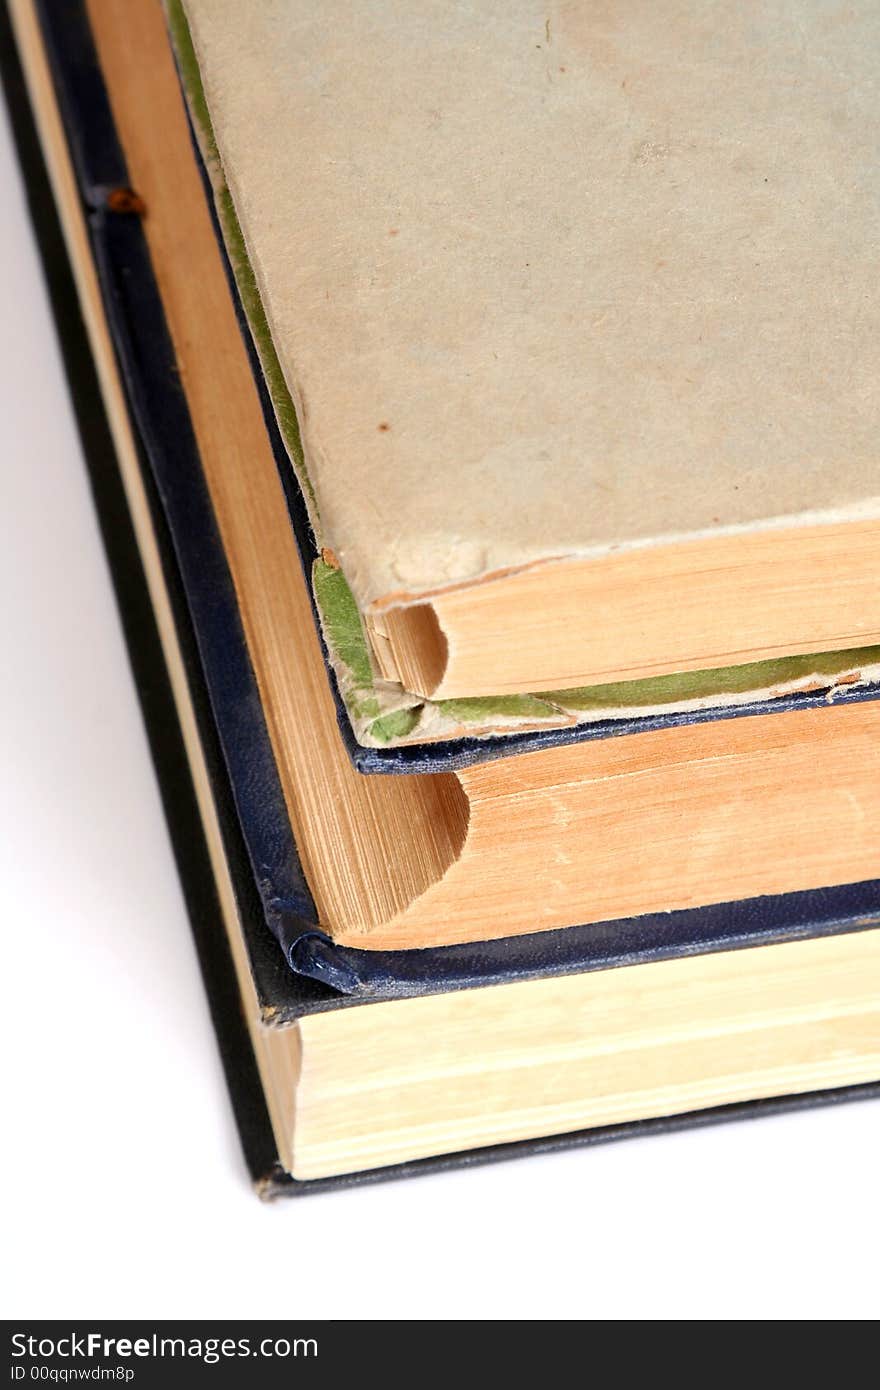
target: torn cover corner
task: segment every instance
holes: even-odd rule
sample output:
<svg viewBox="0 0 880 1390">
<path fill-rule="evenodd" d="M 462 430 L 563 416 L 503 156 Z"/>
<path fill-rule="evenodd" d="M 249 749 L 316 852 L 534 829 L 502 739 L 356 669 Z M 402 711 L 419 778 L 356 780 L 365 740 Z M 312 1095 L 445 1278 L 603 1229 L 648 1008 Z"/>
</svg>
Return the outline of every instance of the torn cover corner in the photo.
<svg viewBox="0 0 880 1390">
<path fill-rule="evenodd" d="M 352 994 L 357 992 L 361 984 L 360 977 L 330 937 L 303 918 L 293 905 L 276 901 L 267 907 L 268 924 L 279 943 L 289 966 L 294 973 L 317 981 L 342 994 Z"/>
</svg>

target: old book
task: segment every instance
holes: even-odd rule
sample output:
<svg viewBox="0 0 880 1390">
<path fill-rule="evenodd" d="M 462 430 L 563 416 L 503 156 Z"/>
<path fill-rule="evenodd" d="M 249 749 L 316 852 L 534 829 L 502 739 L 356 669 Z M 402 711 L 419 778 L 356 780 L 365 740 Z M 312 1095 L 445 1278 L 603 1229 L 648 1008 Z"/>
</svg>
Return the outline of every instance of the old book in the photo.
<svg viewBox="0 0 880 1390">
<path fill-rule="evenodd" d="M 880 636 L 876 381 L 878 362 L 875 281 L 878 110 L 874 64 L 880 25 L 874 4 L 782 0 L 755 10 L 724 0 L 607 6 L 528 0 L 492 7 L 295 0 L 171 0 L 168 7 L 186 87 L 276 412 L 320 542 L 333 555 L 361 616 L 378 685 L 438 703 L 529 695 L 572 716 L 577 688 L 868 646 Z"/>
<path fill-rule="evenodd" d="M 263 1195 L 316 1190 L 360 1176 L 375 1178 L 706 1121 L 878 1094 L 878 885 L 860 885 L 533 937 L 526 953 L 517 941 L 479 947 L 385 953 L 333 948 L 316 928 L 303 930 L 311 903 L 281 802 L 277 776 L 198 455 L 190 414 L 199 386 L 188 382 L 185 397 L 167 371 L 171 343 L 140 222 L 114 205 L 125 171 L 80 4 L 49 8 L 40 27 L 34 0 L 13 0 L 12 13 L 79 289 L 88 342 L 62 264 L 64 253 L 11 50 L 0 44 L 34 211 L 64 336 L 100 509 L 230 1084 L 252 1172 Z M 58 97 L 75 138 L 72 164 Z M 110 428 L 102 419 L 99 380 Z"/>
<path fill-rule="evenodd" d="M 771 903 L 762 914 L 727 910 L 727 937 L 709 929 L 713 913 L 702 913 L 702 926 L 634 955 L 624 922 L 606 932 L 606 943 L 631 953 L 561 965 L 549 955 L 518 982 L 512 957 L 489 989 L 489 977 L 456 978 L 454 953 L 433 952 L 436 976 L 390 978 L 344 993 L 281 966 L 279 955 L 268 951 L 260 874 L 247 857 L 242 797 L 234 765 L 222 753 L 220 724 L 235 704 L 217 693 L 217 654 L 223 646 L 206 621 L 216 571 L 209 547 L 201 553 L 205 592 L 194 606 L 165 519 L 163 495 L 173 478 L 152 473 L 158 455 L 186 456 L 192 446 L 174 414 L 154 413 L 160 369 L 143 349 L 162 345 L 143 237 L 131 220 L 95 217 L 87 235 L 78 202 L 65 205 L 68 244 L 75 258 L 95 249 L 104 297 L 88 297 L 89 260 L 78 260 L 78 276 L 97 376 L 64 264 L 64 245 L 51 205 L 11 46 L 0 45 L 17 133 L 63 338 L 107 542 L 213 1009 L 250 1168 L 262 1195 L 307 1193 L 360 1177 L 401 1176 L 445 1166 L 812 1104 L 876 1096 L 880 1065 L 877 894 L 817 894 Z M 32 0 L 13 0 L 18 35 L 61 203 L 66 181 L 60 125 Z M 51 40 L 66 39 L 63 89 L 68 115 L 85 88 L 95 102 L 95 75 L 78 6 L 68 6 L 46 27 Z M 114 158 L 113 144 L 105 142 L 99 158 Z M 99 378 L 111 428 L 101 414 Z M 254 715 L 249 702 L 238 735 Z"/>
<path fill-rule="evenodd" d="M 869 881 L 877 874 L 879 704 L 857 668 L 833 701 L 809 692 L 740 719 L 675 721 L 625 737 L 593 737 L 528 748 L 474 741 L 438 758 L 370 764 L 380 775 L 362 776 L 343 743 L 283 494 L 199 179 L 159 5 L 96 0 L 88 7 L 110 99 L 104 120 L 123 148 L 106 164 L 107 131 L 86 148 L 80 197 L 98 197 L 93 217 L 114 241 L 143 238 L 150 253 L 151 286 L 131 273 L 114 281 L 113 296 L 152 295 L 150 310 L 136 300 L 121 318 L 136 328 L 128 371 L 146 375 L 151 393 L 149 434 L 164 433 L 168 447 L 155 451 L 154 467 L 192 604 L 203 604 L 202 643 L 210 630 L 222 632 L 212 696 L 232 703 L 225 753 L 241 765 L 239 797 L 254 783 L 254 727 L 266 725 L 262 761 L 279 795 L 251 808 L 255 824 L 268 827 L 253 857 L 265 879 L 284 872 L 278 847 L 283 825 L 293 826 L 307 885 L 303 893 L 269 889 L 266 899 L 289 902 L 273 919 L 289 956 L 319 957 L 314 930 L 359 954 L 487 941 L 639 918 L 645 935 L 651 915 Z M 107 189 L 137 189 L 115 209 Z M 199 449 L 187 456 L 178 442 L 188 429 Z M 593 726 L 592 734 L 619 735 L 627 725 Z M 98 315 L 99 286 L 90 282 L 86 295 Z M 242 742 L 234 724 L 252 710 Z M 321 968 L 345 972 L 332 952 Z"/>
</svg>

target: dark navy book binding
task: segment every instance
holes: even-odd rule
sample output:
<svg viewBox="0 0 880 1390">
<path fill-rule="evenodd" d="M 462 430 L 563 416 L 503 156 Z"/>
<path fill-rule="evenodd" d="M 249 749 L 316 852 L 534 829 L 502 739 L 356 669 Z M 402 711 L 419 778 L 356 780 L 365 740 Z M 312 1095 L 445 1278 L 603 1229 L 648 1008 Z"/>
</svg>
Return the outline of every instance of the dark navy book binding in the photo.
<svg viewBox="0 0 880 1390">
<path fill-rule="evenodd" d="M 738 1104 L 431 1158 L 331 1179 L 296 1181 L 281 1168 L 244 1017 L 229 945 L 217 927 L 221 911 L 171 687 L 84 326 L 58 220 L 4 7 L 0 4 L 0 69 L 47 281 L 101 527 L 202 970 L 247 1164 L 261 1196 L 297 1195 L 613 1140 L 880 1096 L 880 1082 Z M 356 1002 L 309 978 L 290 974 L 265 927 L 264 904 L 256 883 L 214 717 L 186 595 L 155 485 L 145 469 L 176 625 L 239 907 L 263 1001 L 282 1000 L 290 1015 Z M 777 900 L 777 930 L 809 936 L 834 918 L 834 905 L 809 928 L 796 911 L 803 894 Z M 625 939 L 614 924 L 589 930 L 598 937 L 608 934 L 605 965 L 627 963 Z M 730 931 L 724 943 L 724 908 L 717 910 L 716 950 L 734 944 Z M 840 918 L 839 931 L 872 925 L 872 919 Z M 857 886 L 838 905 L 853 911 L 862 894 Z M 73 43 L 68 51 L 71 63 L 82 62 L 84 51 Z M 95 71 L 89 47 L 85 49 L 87 74 Z M 65 19 L 72 22 L 79 5 L 69 5 Z M 100 195 L 94 199 L 99 223 L 102 219 Z M 628 950 L 638 952 L 637 938 L 630 937 Z M 305 951 L 308 934 L 299 937 Z M 652 942 L 648 957 L 658 954 Z"/>
<path fill-rule="evenodd" d="M 343 1002 L 356 1003 L 618 966 L 668 957 L 827 934 L 875 924 L 880 916 L 879 881 L 550 931 L 480 943 L 405 952 L 367 951 L 336 947 L 318 927 L 316 910 L 299 862 L 235 600 L 234 590 L 214 517 L 142 228 L 135 213 L 113 211 L 107 193 L 129 181 L 82 3 L 40 5 L 46 43 L 90 229 L 93 250 L 131 412 L 138 431 L 154 526 L 164 545 L 166 578 L 183 596 L 201 682 L 204 687 L 262 919 L 247 935 L 260 1000 L 280 1020 Z M 461 740 L 438 754 L 437 749 L 350 750 L 363 770 L 417 774 L 556 743 L 632 732 L 632 720 L 493 740 Z M 307 573 L 312 553 L 307 518 L 262 385 L 267 425 L 272 435 Z M 822 703 L 822 697 L 803 695 L 771 703 L 774 710 Z M 639 729 L 709 716 L 679 715 L 655 722 L 638 721 Z M 266 926 L 280 946 L 290 971 L 280 969 Z M 735 716 L 764 711 L 762 706 L 723 712 Z M 858 701 L 875 692 L 855 691 L 841 698 Z M 337 697 L 342 731 L 352 732 Z"/>
</svg>

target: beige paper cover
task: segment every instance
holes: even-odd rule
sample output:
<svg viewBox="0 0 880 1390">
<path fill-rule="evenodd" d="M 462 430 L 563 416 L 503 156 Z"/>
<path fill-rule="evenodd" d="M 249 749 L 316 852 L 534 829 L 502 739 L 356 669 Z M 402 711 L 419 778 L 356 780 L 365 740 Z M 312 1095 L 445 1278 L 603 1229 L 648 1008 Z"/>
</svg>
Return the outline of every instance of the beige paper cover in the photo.
<svg viewBox="0 0 880 1390">
<path fill-rule="evenodd" d="M 335 549 L 361 608 L 390 593 L 418 593 L 535 561 L 788 518 L 880 514 L 878 394 L 880 375 L 880 4 L 869 0 L 351 0 L 185 0 L 215 134 L 282 366 L 295 400 L 324 543 Z"/>
</svg>

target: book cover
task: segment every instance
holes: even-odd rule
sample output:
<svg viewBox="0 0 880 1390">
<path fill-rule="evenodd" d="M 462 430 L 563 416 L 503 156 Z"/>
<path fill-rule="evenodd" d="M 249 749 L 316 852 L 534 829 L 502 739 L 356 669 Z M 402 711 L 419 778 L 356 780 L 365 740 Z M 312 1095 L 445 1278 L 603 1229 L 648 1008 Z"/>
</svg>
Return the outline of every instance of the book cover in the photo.
<svg viewBox="0 0 880 1390">
<path fill-rule="evenodd" d="M 562 556 L 790 517 L 879 513 L 869 381 L 878 337 L 870 306 L 877 197 L 875 71 L 880 25 L 874 5 L 776 1 L 755 12 L 721 0 L 612 8 L 515 0 L 503 10 L 418 3 L 254 3 L 244 13 L 234 0 L 184 0 L 215 137 L 288 389 L 298 404 L 306 469 L 323 526 L 362 608 L 399 589 L 415 593 Z M 796 380 L 802 411 L 792 415 L 789 381 Z M 818 340 L 816 321 L 836 326 Z M 696 349 L 711 334 L 711 356 Z"/>
</svg>

